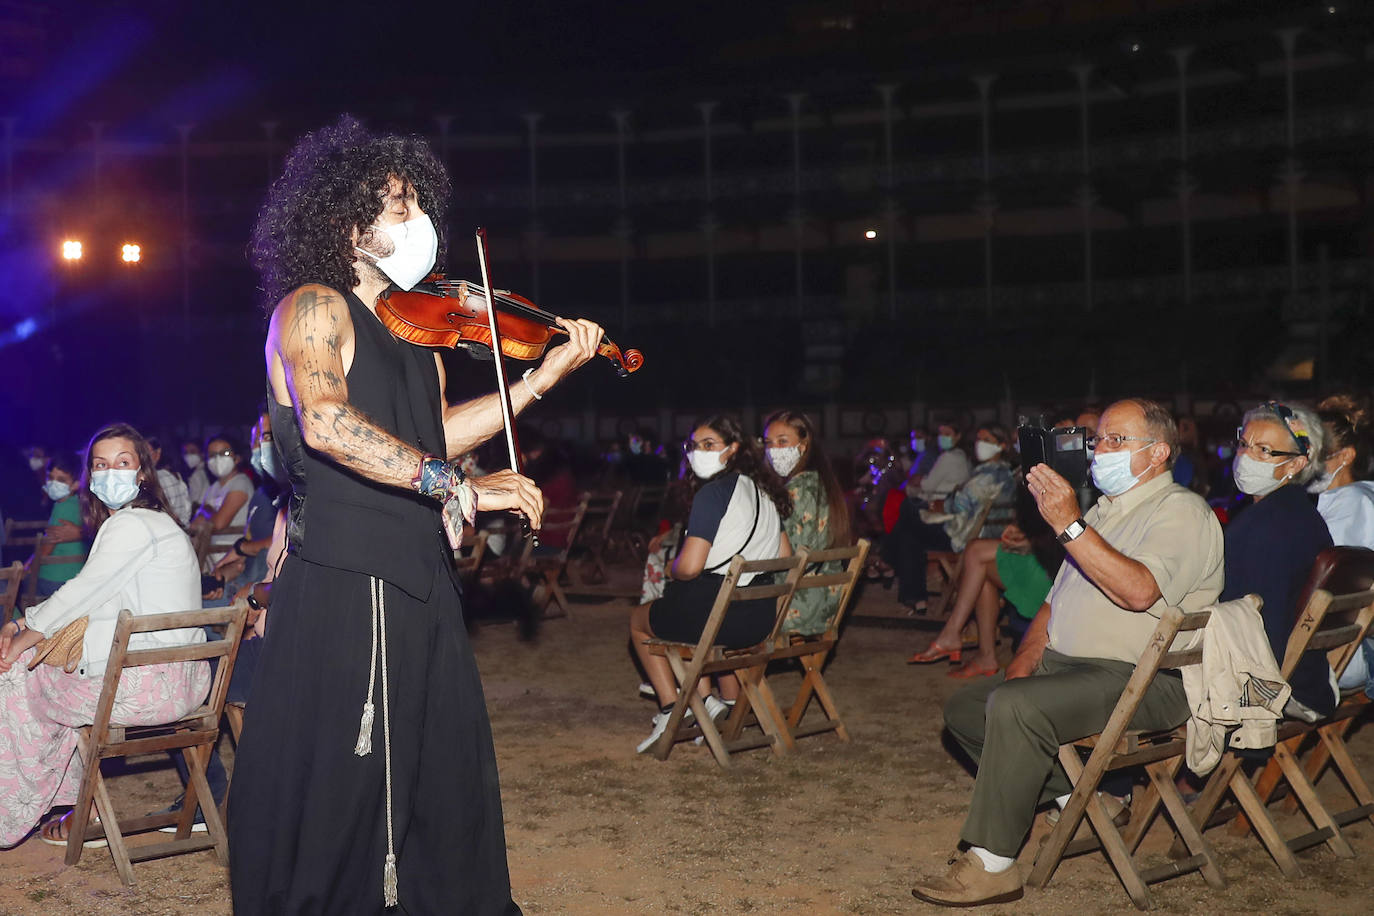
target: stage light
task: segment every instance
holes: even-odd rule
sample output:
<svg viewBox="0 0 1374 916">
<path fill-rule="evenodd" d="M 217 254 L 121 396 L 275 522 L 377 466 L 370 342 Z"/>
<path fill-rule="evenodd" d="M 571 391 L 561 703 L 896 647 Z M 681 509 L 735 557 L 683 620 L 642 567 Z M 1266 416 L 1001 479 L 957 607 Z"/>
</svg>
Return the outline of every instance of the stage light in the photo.
<svg viewBox="0 0 1374 916">
<path fill-rule="evenodd" d="M 877 238 L 878 234 L 877 229 L 870 229 L 865 230 L 864 237 L 869 240 L 873 240 Z"/>
<path fill-rule="evenodd" d="M 1138 42 L 1131 43 L 1130 50 L 1134 53 L 1139 52 L 1141 47 Z"/>
<path fill-rule="evenodd" d="M 81 259 L 83 255 L 83 246 L 81 242 L 76 240 L 65 240 L 62 244 L 62 257 L 68 261 L 76 261 Z"/>
<path fill-rule="evenodd" d="M 141 246 L 134 244 L 125 243 L 122 247 L 121 258 L 127 264 L 138 263 L 141 259 Z"/>
</svg>

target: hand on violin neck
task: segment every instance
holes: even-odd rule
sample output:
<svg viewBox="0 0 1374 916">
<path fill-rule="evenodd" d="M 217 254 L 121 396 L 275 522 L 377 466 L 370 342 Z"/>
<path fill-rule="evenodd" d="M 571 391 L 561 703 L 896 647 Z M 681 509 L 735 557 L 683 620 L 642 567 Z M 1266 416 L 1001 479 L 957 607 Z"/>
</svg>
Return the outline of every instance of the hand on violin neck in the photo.
<svg viewBox="0 0 1374 916">
<path fill-rule="evenodd" d="M 544 505 L 542 493 L 532 480 L 508 469 L 484 476 L 467 478 L 477 496 L 477 507 L 483 511 L 503 509 L 512 509 L 524 515 L 529 521 L 531 527 L 536 530 L 540 527 Z"/>
<path fill-rule="evenodd" d="M 568 341 L 549 351 L 539 369 L 531 377 L 537 388 L 541 393 L 556 384 L 597 355 L 597 351 L 604 335 L 603 327 L 588 319 L 570 319 L 558 318 L 557 323 L 568 335 Z"/>
</svg>

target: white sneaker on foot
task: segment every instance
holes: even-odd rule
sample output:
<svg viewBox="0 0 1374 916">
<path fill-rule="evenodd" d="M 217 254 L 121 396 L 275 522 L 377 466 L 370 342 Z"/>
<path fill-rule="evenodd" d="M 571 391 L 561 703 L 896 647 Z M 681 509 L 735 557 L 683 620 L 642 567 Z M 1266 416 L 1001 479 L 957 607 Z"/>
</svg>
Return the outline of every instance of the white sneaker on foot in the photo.
<svg viewBox="0 0 1374 916">
<path fill-rule="evenodd" d="M 670 715 L 670 713 L 659 712 L 652 719 L 653 728 L 649 736 L 643 741 L 636 746 L 637 753 L 646 753 L 662 735 L 666 729 Z"/>
<path fill-rule="evenodd" d="M 646 681 L 639 683 L 638 692 L 641 697 L 649 699 L 657 699 L 657 695 L 655 690 L 651 683 Z"/>
</svg>

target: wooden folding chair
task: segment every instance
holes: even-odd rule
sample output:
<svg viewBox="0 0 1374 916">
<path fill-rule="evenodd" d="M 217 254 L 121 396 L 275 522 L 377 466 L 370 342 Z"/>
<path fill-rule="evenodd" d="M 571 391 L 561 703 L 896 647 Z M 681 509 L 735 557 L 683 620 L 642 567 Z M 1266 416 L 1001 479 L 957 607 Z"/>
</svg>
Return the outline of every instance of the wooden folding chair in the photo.
<svg viewBox="0 0 1374 916">
<path fill-rule="evenodd" d="M 766 683 L 767 663 L 795 659 L 800 662 L 804 673 L 801 685 L 783 720 L 783 743 L 786 750 L 794 749 L 796 739 L 832 731 L 843 741 L 851 740 L 823 676 L 823 667 L 838 641 L 841 626 L 866 560 L 870 545 L 868 539 L 860 539 L 855 546 L 807 551 L 807 562 L 793 594 L 811 588 L 841 587 L 837 609 L 824 632 L 817 635 L 790 633 L 781 627 L 767 661 L 740 676 Z M 741 695 L 722 731 L 727 743 L 740 749 L 750 745 L 740 735 L 752 710 L 748 695 Z M 813 697 L 821 707 L 824 717 L 800 724 Z M 826 572 L 825 568 L 835 563 L 843 564 L 839 572 Z M 770 736 L 765 732 L 754 747 L 769 742 Z"/>
<path fill-rule="evenodd" d="M 43 568 L 50 567 L 58 567 L 76 564 L 84 564 L 87 557 L 86 553 L 67 556 L 42 556 L 35 552 L 35 556 L 29 566 L 19 606 L 26 608 L 38 603 L 37 584 Z"/>
<path fill-rule="evenodd" d="M 1243 835 L 1253 830 L 1284 875 L 1295 878 L 1301 871 L 1293 854 L 1324 842 L 1337 857 L 1350 858 L 1355 854 L 1340 826 L 1374 814 L 1374 797 L 1345 746 L 1343 736 L 1365 704 L 1351 697 L 1339 705 L 1335 713 L 1314 723 L 1288 719 L 1281 724 L 1273 756 L 1252 783 L 1243 770 L 1244 759 L 1228 748 L 1194 805 L 1193 822 L 1208 827 L 1236 818 L 1233 832 Z M 1286 679 L 1306 652 L 1325 651 L 1342 672 L 1374 620 L 1374 589 L 1351 592 L 1337 596 L 1319 587 L 1309 597 L 1288 641 L 1281 670 Z M 1336 764 L 1358 804 L 1334 816 L 1323 804 L 1313 784 L 1329 761 Z M 1295 809 L 1300 807 L 1315 829 L 1292 837 L 1284 837 L 1265 806 L 1285 782 Z M 1318 556 L 1317 570 L 1330 563 L 1369 571 L 1374 557 L 1362 548 L 1330 548 Z M 1243 804 L 1243 813 L 1231 808 L 1218 809 L 1226 788 L 1238 786 L 1255 801 L 1253 806 Z M 1309 760 L 1309 773 L 1297 759 L 1302 743 L 1313 735 L 1320 743 L 1320 755 Z M 1332 584 L 1354 570 L 1331 570 Z"/>
<path fill-rule="evenodd" d="M 566 570 L 571 543 L 575 541 L 586 510 L 588 494 L 584 495 L 574 507 L 560 509 L 552 508 L 545 511 L 539 533 L 541 541 L 562 540 L 562 545 L 555 550 L 536 551 L 533 537 L 526 540 L 513 572 L 514 578 L 532 587 L 533 599 L 545 617 L 562 616 L 571 618 L 570 603 L 560 581 Z M 556 602 L 560 610 L 560 614 L 552 615 L 547 613 L 549 605 Z"/>
<path fill-rule="evenodd" d="M 474 536 L 466 541 L 458 550 L 454 551 L 455 564 L 460 580 L 465 583 L 473 580 L 478 576 L 485 556 L 489 534 L 488 530 L 484 529 L 476 532 Z"/>
<path fill-rule="evenodd" d="M 218 739 L 224 702 L 249 608 L 242 600 L 229 607 L 136 616 L 126 609 L 120 612 L 93 724 L 78 729 L 78 755 L 83 775 L 66 850 L 65 863 L 74 866 L 81 858 L 84 841 L 106 839 L 120 879 L 128 886 L 135 884 L 132 862 L 213 848 L 221 865 L 228 865 L 228 844 L 223 822 L 206 780 L 205 769 L 211 750 Z M 126 725 L 110 721 L 121 673 L 128 668 L 219 658 L 206 702 L 174 722 L 145 726 Z M 120 822 L 100 770 L 103 759 L 178 750 L 184 755 L 190 777 L 181 811 L 133 817 Z M 183 628 L 199 628 L 224 626 L 223 637 L 173 648 L 129 649 L 133 634 Z M 126 836 L 173 825 L 178 829 L 172 840 L 130 847 L 125 844 Z M 201 810 L 208 833 L 193 837 L 191 830 L 197 807 Z M 88 824 L 93 802 L 100 820 Z"/>
<path fill-rule="evenodd" d="M 652 654 L 665 656 L 677 681 L 678 695 L 664 732 L 651 749 L 656 758 L 666 760 L 677 742 L 703 736 L 719 766 L 726 768 L 732 751 L 767 745 L 777 754 L 783 754 L 791 739 L 784 725 L 785 720 L 765 679 L 749 677 L 748 672 L 766 664 L 773 650 L 785 611 L 806 563 L 807 550 L 790 557 L 770 560 L 746 561 L 738 555 L 731 561 L 699 640 L 694 644 L 655 638 L 646 641 Z M 750 739 L 727 743 L 714 725 L 697 690 L 698 682 L 720 673 L 738 673 L 742 690 L 738 704 L 747 701 L 767 739 L 761 742 Z M 743 600 L 773 598 L 776 602 L 774 625 L 766 638 L 750 648 L 729 649 L 716 644 L 716 638 L 732 604 Z M 742 574 L 786 574 L 781 583 L 739 585 Z M 689 707 L 695 717 L 692 725 L 684 722 Z"/>
<path fill-rule="evenodd" d="M 1101 734 L 1061 746 L 1058 757 L 1075 788 L 1056 825 L 1037 853 L 1027 883 L 1041 888 L 1046 885 L 1063 858 L 1102 848 L 1135 906 L 1145 910 L 1151 905 L 1147 884 L 1198 870 L 1213 888 L 1224 888 L 1226 882 L 1211 850 L 1193 821 L 1174 782 L 1186 753 L 1184 728 L 1161 732 L 1132 731 L 1127 729 L 1147 690 L 1162 669 L 1173 669 L 1201 663 L 1202 647 L 1172 650 L 1176 635 L 1202 629 L 1210 618 L 1211 609 L 1190 613 L 1174 608 L 1166 608 Z M 1151 781 L 1132 807 L 1132 818 L 1124 834 L 1118 830 L 1096 792 L 1106 771 L 1143 765 Z M 1174 835 L 1183 843 L 1186 856 L 1143 869 L 1135 855 L 1162 803 Z M 1070 842 L 1086 814 L 1095 836 L 1076 842 Z M 1086 764 L 1081 759 L 1079 748 L 1092 748 Z"/>
<path fill-rule="evenodd" d="M 3 546 L 7 555 L 25 564 L 26 578 L 17 599 L 16 608 L 22 611 L 32 604 L 34 597 L 30 577 L 34 563 L 31 558 L 36 556 L 37 548 L 48 525 L 47 520 L 28 520 L 6 519 L 4 523 L 4 539 Z"/>
<path fill-rule="evenodd" d="M 24 564 L 16 561 L 7 567 L 0 567 L 0 626 L 8 623 L 14 615 L 25 574 Z"/>
<path fill-rule="evenodd" d="M 577 555 L 577 562 L 569 565 L 568 572 L 571 581 L 567 590 L 574 593 L 583 586 L 594 583 L 605 583 L 609 577 L 607 567 L 607 554 L 612 542 L 611 528 L 616 518 L 623 494 L 620 489 L 608 492 L 589 492 L 582 494 L 586 506 L 576 542 L 570 546 Z"/>
<path fill-rule="evenodd" d="M 232 526 L 217 532 L 211 532 L 207 529 L 202 529 L 192 533 L 191 538 L 198 562 L 204 575 L 212 572 L 212 568 L 207 562 L 210 555 L 218 547 L 226 547 L 223 543 L 217 545 L 213 543 L 215 538 L 241 537 L 245 534 L 246 526 Z"/>
</svg>

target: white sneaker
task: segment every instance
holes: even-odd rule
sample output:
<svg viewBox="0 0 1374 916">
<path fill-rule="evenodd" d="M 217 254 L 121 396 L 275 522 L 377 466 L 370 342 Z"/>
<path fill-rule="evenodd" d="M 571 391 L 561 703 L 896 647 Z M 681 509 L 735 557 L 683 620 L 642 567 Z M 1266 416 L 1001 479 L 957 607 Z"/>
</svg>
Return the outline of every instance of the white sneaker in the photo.
<svg viewBox="0 0 1374 916">
<path fill-rule="evenodd" d="M 649 736 L 636 746 L 637 753 L 644 753 L 650 749 L 666 730 L 670 714 L 661 712 L 654 715 L 652 719 L 653 728 Z"/>
<path fill-rule="evenodd" d="M 713 723 L 720 722 L 728 717 L 733 707 L 720 699 L 713 694 L 709 694 L 705 699 L 705 708 L 709 716 Z"/>
<path fill-rule="evenodd" d="M 656 692 L 652 684 L 646 681 L 639 684 L 638 691 L 639 695 L 644 698 L 657 700 L 657 696 Z"/>
</svg>

